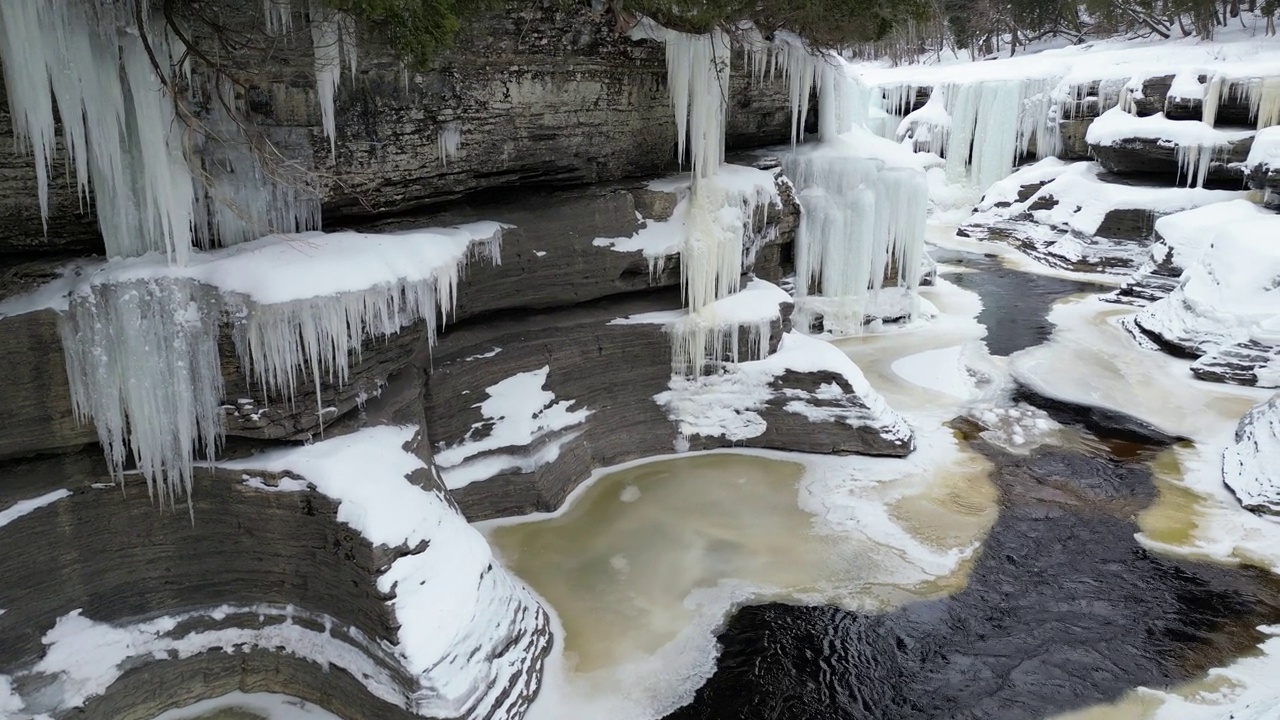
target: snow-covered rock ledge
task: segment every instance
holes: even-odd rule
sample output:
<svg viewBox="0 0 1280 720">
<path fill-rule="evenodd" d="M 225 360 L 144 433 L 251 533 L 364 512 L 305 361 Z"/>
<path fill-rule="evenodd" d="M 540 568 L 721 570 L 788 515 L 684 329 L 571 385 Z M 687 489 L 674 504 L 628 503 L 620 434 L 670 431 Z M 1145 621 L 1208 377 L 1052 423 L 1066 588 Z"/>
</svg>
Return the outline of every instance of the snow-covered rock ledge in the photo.
<svg viewBox="0 0 1280 720">
<path fill-rule="evenodd" d="M 442 462 L 444 478 L 459 506 L 471 520 L 554 510 L 594 469 L 673 451 L 741 445 L 804 452 L 904 455 L 912 450 L 912 433 L 874 392 L 868 392 L 856 366 L 830 344 L 790 332 L 791 305 L 784 291 L 757 279 L 742 292 L 717 303 L 718 317 L 732 325 L 720 334 L 724 372 L 712 367 L 695 381 L 672 371 L 672 334 L 683 317 L 678 293 L 656 293 L 455 329 L 440 338 L 425 386 L 426 425 Z M 719 386 L 721 408 L 730 405 L 744 432 L 698 432 L 680 418 L 680 407 L 702 408 L 687 392 L 714 393 Z M 731 363 L 734 350 L 743 362 Z"/>
<path fill-rule="evenodd" d="M 1104 168 L 1119 175 L 1159 175 L 1167 177 L 1170 183 L 1199 188 L 1210 181 L 1243 187 L 1246 173 L 1244 163 L 1249 154 L 1255 130 L 1230 131 L 1217 129 L 1199 121 L 1169 119 L 1161 113 L 1148 117 L 1136 117 L 1119 108 L 1113 108 L 1094 120 L 1087 131 L 1086 139 L 1091 153 Z"/>
<path fill-rule="evenodd" d="M 1259 514 L 1280 515 L 1280 394 L 1255 407 L 1241 419 L 1235 434 L 1235 442 L 1223 452 L 1223 479 L 1245 508 Z"/>
<path fill-rule="evenodd" d="M 1266 387 L 1280 387 L 1280 330 L 1275 319 L 1280 316 L 1280 290 L 1275 283 L 1280 274 L 1280 245 L 1275 241 L 1280 228 L 1280 214 L 1242 212 L 1240 207 L 1225 207 L 1215 214 L 1213 207 L 1205 208 L 1205 219 L 1236 218 L 1228 225 L 1219 224 L 1196 262 L 1187 269 L 1176 288 L 1168 296 L 1145 307 L 1135 317 L 1136 326 L 1172 351 L 1200 358 L 1191 369 L 1203 378 Z"/>
<path fill-rule="evenodd" d="M 107 478 L 90 473 L 66 488 L 49 486 L 50 469 L 34 463 L 0 475 L 0 649 L 0 716 L 14 720 L 36 717 L 146 718 L 173 707 L 240 688 L 289 693 L 351 719 L 520 717 L 536 692 L 550 640 L 547 616 L 527 590 L 495 563 L 485 540 L 460 517 L 426 463 L 415 454 L 415 428 L 381 426 L 303 447 L 280 450 L 199 473 L 194 526 L 184 515 L 159 514 L 144 494 L 90 482 Z M 54 466 L 78 461 L 74 456 L 48 461 Z"/>
<path fill-rule="evenodd" d="M 1106 176 L 1098 163 L 1065 163 L 1055 158 L 1049 158 L 1020 169 L 988 190 L 973 216 L 958 230 L 962 236 L 1007 242 L 1052 268 L 1084 272 L 1129 273 L 1143 264 L 1156 228 L 1162 227 L 1158 219 L 1173 213 L 1244 197 L 1241 191 L 1125 184 L 1119 178 Z"/>
</svg>

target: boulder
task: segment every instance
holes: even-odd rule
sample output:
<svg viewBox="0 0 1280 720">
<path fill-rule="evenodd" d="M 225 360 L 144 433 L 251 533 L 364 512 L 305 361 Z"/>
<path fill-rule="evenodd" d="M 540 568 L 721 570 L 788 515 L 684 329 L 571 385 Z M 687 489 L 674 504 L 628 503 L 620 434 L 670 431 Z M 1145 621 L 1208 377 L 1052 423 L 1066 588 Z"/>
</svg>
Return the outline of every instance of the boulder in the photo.
<svg viewBox="0 0 1280 720">
<path fill-rule="evenodd" d="M 1251 409 L 1241 420 L 1237 428 L 1233 444 L 1223 452 L 1223 479 L 1245 508 L 1259 514 L 1280 515 L 1280 441 L 1280 394 Z"/>
</svg>

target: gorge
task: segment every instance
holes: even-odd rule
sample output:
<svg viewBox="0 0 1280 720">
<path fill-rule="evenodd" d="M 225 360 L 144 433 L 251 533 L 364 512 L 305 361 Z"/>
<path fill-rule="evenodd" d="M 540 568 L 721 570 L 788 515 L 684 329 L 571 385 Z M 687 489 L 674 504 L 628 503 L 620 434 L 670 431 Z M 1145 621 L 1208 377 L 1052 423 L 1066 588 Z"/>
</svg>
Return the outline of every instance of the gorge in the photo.
<svg viewBox="0 0 1280 720">
<path fill-rule="evenodd" d="M 615 3 L 498 1 L 422 65 L 347 6 L 300 0 L 201 0 L 187 16 L 174 3 L 14 0 L 0 8 L 0 56 L 7 99 L 0 123 L 16 149 L 0 153 L 0 352 L 8 372 L 0 467 L 0 718 L 583 718 L 1274 717 L 1280 698 L 1267 682 L 1280 663 L 1278 350 L 1280 247 L 1273 242 L 1280 43 L 1255 36 L 1145 43 L 1119 38 L 982 62 L 885 64 L 744 22 L 685 33 Z"/>
</svg>

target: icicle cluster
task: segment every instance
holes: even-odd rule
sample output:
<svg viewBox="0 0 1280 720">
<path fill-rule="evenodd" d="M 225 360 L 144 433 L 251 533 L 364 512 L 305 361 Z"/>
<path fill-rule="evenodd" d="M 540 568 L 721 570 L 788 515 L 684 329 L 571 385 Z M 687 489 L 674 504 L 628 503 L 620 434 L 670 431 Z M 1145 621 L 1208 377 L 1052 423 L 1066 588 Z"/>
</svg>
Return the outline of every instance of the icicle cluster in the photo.
<svg viewBox="0 0 1280 720">
<path fill-rule="evenodd" d="M 946 174 L 951 182 L 967 182 L 979 188 L 986 188 L 1010 174 L 1017 160 L 1026 154 L 1034 138 L 1038 156 L 1045 157 L 1055 154 L 1060 145 L 1057 133 L 1057 99 L 1053 91 L 1058 84 L 1055 80 L 1017 79 L 953 84 L 943 86 L 950 122 L 946 150 Z"/>
<path fill-rule="evenodd" d="M 462 133 L 460 123 L 456 121 L 450 121 L 441 125 L 437 131 L 438 149 L 441 165 L 446 168 L 449 161 L 458 155 Z"/>
<path fill-rule="evenodd" d="M 1211 126 L 1215 126 L 1217 113 L 1223 98 L 1230 97 L 1246 100 L 1249 104 L 1251 118 L 1255 120 L 1257 129 L 1261 129 L 1280 124 L 1280 77 L 1254 77 L 1239 79 L 1231 79 L 1216 73 L 1205 86 L 1202 115 L 1202 121 Z"/>
<path fill-rule="evenodd" d="M 116 276 L 111 262 L 74 294 L 60 326 L 76 418 L 94 423 L 114 477 L 121 478 L 131 456 L 153 493 L 169 505 L 185 494 L 189 501 L 194 458 L 214 456 L 222 437 L 222 375 L 218 348 L 219 324 L 229 315 L 243 371 L 257 381 L 265 397 L 283 397 L 292 404 L 304 375 L 316 394 L 317 412 L 322 418 L 321 383 L 346 383 L 352 359 L 358 360 L 363 341 L 394 335 L 413 322 L 423 321 L 428 342 L 434 344 L 438 313 L 446 318 L 454 311 L 460 274 L 468 256 L 498 261 L 501 227 L 487 223 L 485 227 L 422 231 L 418 249 L 371 260 L 404 273 L 406 264 L 413 264 L 414 279 L 390 279 L 367 288 L 279 302 L 262 302 L 238 289 L 243 268 L 271 258 L 243 258 L 254 253 L 229 251 L 188 271 L 142 266 L 124 269 Z M 265 238 L 256 246 L 242 246 L 236 250 L 270 250 L 272 238 Z M 460 250 L 460 254 L 430 246 L 443 241 Z M 235 284 L 231 290 L 216 283 L 230 275 Z M 218 262 L 243 263 L 222 270 Z M 296 283 L 297 277 L 280 277 L 283 283 Z M 324 254 L 319 244 L 311 252 Z"/>
<path fill-rule="evenodd" d="M 204 88 L 177 38 L 155 27 L 137 31 L 133 2 L 102 3 L 91 0 L 23 1 L 0 4 L 0 53 L 16 140 L 36 155 L 37 191 L 46 226 L 49 208 L 48 187 L 57 141 L 55 126 L 61 124 L 61 145 L 74 172 L 82 206 L 96 209 L 108 257 L 133 257 L 152 252 L 164 253 L 175 264 L 187 263 L 192 245 L 234 244 L 275 232 L 303 231 L 319 227 L 319 203 L 310 166 L 266 156 L 261 144 L 248 137 L 245 123 L 231 114 L 235 104 L 227 87 Z M 349 18 L 338 16 L 317 25 L 322 36 L 337 32 L 354 70 L 354 29 Z M 263 0 L 268 31 L 284 32 L 292 26 L 288 0 Z M 332 95 L 324 92 L 326 127 L 332 136 Z M 337 82 L 326 63 L 320 84 Z M 317 44 L 317 57 L 327 57 L 332 45 Z M 176 99 L 171 92 L 180 85 L 190 94 Z"/>
<path fill-rule="evenodd" d="M 172 43 L 160 32 L 149 36 L 151 52 L 137 33 L 126 31 L 132 22 L 132 3 L 107 4 L 67 0 L 62 2 L 0 2 L 0 53 L 16 141 L 35 153 L 40 208 L 47 224 L 49 179 L 55 148 L 55 109 L 62 128 L 62 143 L 75 176 L 82 203 L 92 202 L 97 211 L 109 256 L 134 256 L 153 251 L 165 253 L 176 262 L 184 262 L 192 241 L 194 191 L 172 103 L 151 61 L 170 63 Z"/>
<path fill-rule="evenodd" d="M 74 412 L 79 422 L 93 422 L 113 476 L 120 482 L 130 455 L 148 484 L 148 490 L 164 504 L 173 505 L 178 497 L 185 495 L 189 502 L 195 452 L 211 457 L 217 448 L 221 434 L 222 378 L 217 345 L 220 300 L 213 289 L 174 277 L 90 286 L 84 294 L 73 297 L 60 325 Z"/>
<path fill-rule="evenodd" d="M 820 153 L 795 154 L 784 161 L 787 174 L 795 182 L 804 208 L 796 242 L 796 308 L 793 316 L 798 327 L 807 327 L 821 316 L 825 329 L 836 334 L 857 334 L 863 327 L 870 305 L 889 277 L 912 298 L 906 313 L 915 313 L 914 298 L 923 258 L 928 191 L 924 175 L 918 169 L 886 167 L 882 160 Z"/>
</svg>

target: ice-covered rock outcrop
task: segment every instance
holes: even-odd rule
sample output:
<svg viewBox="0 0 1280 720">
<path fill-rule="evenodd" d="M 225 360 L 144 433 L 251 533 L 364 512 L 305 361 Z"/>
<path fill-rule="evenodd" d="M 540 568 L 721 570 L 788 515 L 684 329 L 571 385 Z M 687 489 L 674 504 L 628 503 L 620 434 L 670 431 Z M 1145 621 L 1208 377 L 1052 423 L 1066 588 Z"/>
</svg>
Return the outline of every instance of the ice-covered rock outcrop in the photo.
<svg viewBox="0 0 1280 720">
<path fill-rule="evenodd" d="M 1248 158 L 1255 130 L 1219 130 L 1204 122 L 1172 120 L 1161 114 L 1140 118 L 1117 107 L 1101 115 L 1090 125 L 1086 137 L 1091 153 L 1105 169 L 1121 175 L 1161 175 L 1174 177 L 1177 183 L 1190 187 L 1203 187 L 1209 180 L 1243 186 L 1245 174 L 1243 163 Z"/>
<path fill-rule="evenodd" d="M 1007 242 L 1051 267 L 1085 272 L 1128 273 L 1138 267 L 1148 255 L 1148 248 L 1159 217 L 1244 196 L 1242 192 L 1196 188 L 1173 188 L 1128 184 L 1121 178 L 1106 175 L 1100 165 L 1093 162 L 1069 164 L 1051 157 L 1023 168 L 989 188 L 975 214 L 960 227 L 960 234 L 975 238 Z"/>
<path fill-rule="evenodd" d="M 1277 337 L 1276 319 L 1280 314 L 1280 245 L 1274 240 L 1280 228 L 1280 217 L 1268 214 L 1250 219 L 1240 219 L 1216 231 L 1197 262 L 1185 271 L 1177 287 L 1166 297 L 1143 308 L 1135 318 L 1136 326 L 1174 350 L 1200 358 L 1192 370 L 1204 378 L 1273 388 L 1280 379 L 1275 370 Z"/>
<path fill-rule="evenodd" d="M 1127 283 L 1116 294 L 1114 299 L 1131 304 L 1144 305 L 1167 296 L 1177 287 L 1184 271 L 1199 261 L 1211 239 L 1220 228 L 1268 216 L 1266 211 L 1253 202 L 1240 198 L 1212 204 L 1171 214 L 1157 219 L 1154 224 L 1155 241 L 1151 246 L 1147 257 Z"/>
<path fill-rule="evenodd" d="M 1280 515 L 1280 394 L 1254 407 L 1241 420 L 1235 435 L 1235 442 L 1223 452 L 1223 479 L 1245 508 L 1258 513 Z"/>
</svg>

